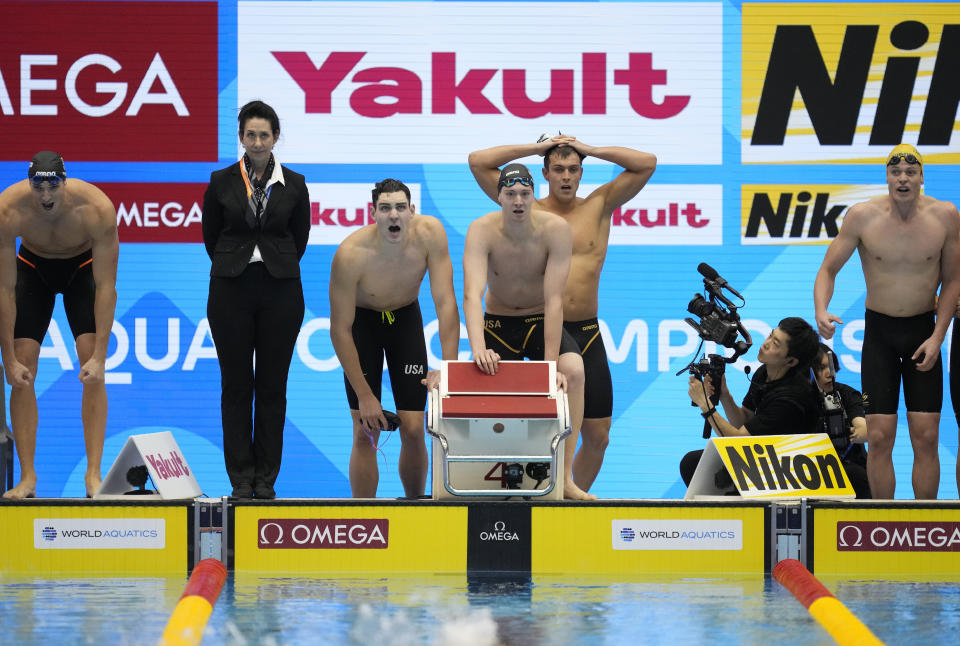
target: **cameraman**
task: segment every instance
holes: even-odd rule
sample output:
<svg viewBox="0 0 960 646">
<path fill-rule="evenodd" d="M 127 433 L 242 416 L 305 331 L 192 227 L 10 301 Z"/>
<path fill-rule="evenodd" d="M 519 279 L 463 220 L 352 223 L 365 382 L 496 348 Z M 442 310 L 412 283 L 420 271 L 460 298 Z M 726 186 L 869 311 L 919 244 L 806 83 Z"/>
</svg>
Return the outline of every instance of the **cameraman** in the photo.
<svg viewBox="0 0 960 646">
<path fill-rule="evenodd" d="M 742 406 L 738 406 L 727 388 L 725 379 L 721 380 L 720 401 L 727 419 L 720 415 L 709 399 L 713 394 L 714 388 L 708 376 L 702 382 L 693 375 L 689 382 L 689 395 L 693 403 L 701 409 L 702 415 L 720 436 L 768 435 L 817 432 L 821 406 L 808 374 L 819 345 L 818 335 L 805 320 L 795 317 L 782 319 L 760 347 L 758 355 L 761 366 L 751 380 L 751 384 Z M 686 454 L 680 464 L 681 477 L 688 487 L 704 451 L 697 450 Z"/>
<path fill-rule="evenodd" d="M 867 439 L 867 431 L 864 408 L 863 398 L 860 392 L 849 386 L 835 381 L 835 377 L 840 365 L 835 354 L 829 347 L 821 343 L 814 363 L 813 372 L 823 405 L 822 414 L 822 432 L 827 433 L 832 441 L 858 499 L 868 499 L 872 497 L 869 486 L 866 468 L 867 455 L 864 445 Z"/>
</svg>

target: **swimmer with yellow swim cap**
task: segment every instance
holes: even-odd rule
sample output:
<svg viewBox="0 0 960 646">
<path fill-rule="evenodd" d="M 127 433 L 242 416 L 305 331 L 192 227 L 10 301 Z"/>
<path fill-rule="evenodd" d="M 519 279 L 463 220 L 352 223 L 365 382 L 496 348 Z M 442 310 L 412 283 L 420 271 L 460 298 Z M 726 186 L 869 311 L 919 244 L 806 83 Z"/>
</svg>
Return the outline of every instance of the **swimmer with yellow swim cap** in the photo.
<svg viewBox="0 0 960 646">
<path fill-rule="evenodd" d="M 831 338 L 841 318 L 827 311 L 837 274 L 855 250 L 859 250 L 866 286 L 866 308 L 862 355 L 862 390 L 865 398 L 869 448 L 867 464 L 868 479 L 874 498 L 893 499 L 896 483 L 891 454 L 896 436 L 900 386 L 902 381 L 911 443 L 914 447 L 913 488 L 916 499 L 936 499 L 939 485 L 938 435 L 942 398 L 942 365 L 940 350 L 960 295 L 960 215 L 955 205 L 923 194 L 923 159 L 915 147 L 901 143 L 890 152 L 885 163 L 888 194 L 852 206 L 845 216 L 839 233 L 829 247 L 815 281 L 814 298 L 817 324 L 823 338 Z"/>
<path fill-rule="evenodd" d="M 909 144 L 901 143 L 892 150 L 887 161 L 887 166 L 895 166 L 905 161 L 907 165 L 918 165 L 921 173 L 923 169 L 923 161 L 922 157 L 915 147 Z"/>
</svg>

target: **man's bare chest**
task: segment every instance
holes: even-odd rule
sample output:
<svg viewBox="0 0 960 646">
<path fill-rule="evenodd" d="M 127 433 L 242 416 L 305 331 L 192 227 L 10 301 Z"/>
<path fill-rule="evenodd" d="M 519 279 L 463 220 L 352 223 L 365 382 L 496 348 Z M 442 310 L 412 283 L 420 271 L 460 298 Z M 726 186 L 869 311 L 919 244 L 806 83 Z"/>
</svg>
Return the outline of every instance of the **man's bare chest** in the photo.
<svg viewBox="0 0 960 646">
<path fill-rule="evenodd" d="M 426 272 L 426 260 L 422 256 L 408 254 L 399 259 L 374 259 L 368 263 L 359 282 L 360 289 L 367 293 L 388 296 L 392 293 L 400 292 L 418 288 Z"/>
<path fill-rule="evenodd" d="M 504 241 L 491 252 L 489 258 L 489 266 L 491 277 L 507 278 L 511 280 L 523 281 L 542 277 L 545 271 L 547 262 L 547 253 L 541 244 L 531 242 L 518 244 L 510 241 Z"/>
<path fill-rule="evenodd" d="M 20 237 L 30 249 L 43 255 L 54 256 L 70 256 L 88 249 L 91 244 L 91 239 L 89 234 L 78 217 L 65 216 L 54 220 L 45 220 L 41 218 L 29 218 L 22 222 Z"/>
<path fill-rule="evenodd" d="M 945 230 L 935 221 L 900 223 L 887 221 L 870 226 L 861 234 L 860 252 L 864 259 L 876 262 L 899 264 L 914 264 L 938 261 L 945 241 Z"/>
</svg>

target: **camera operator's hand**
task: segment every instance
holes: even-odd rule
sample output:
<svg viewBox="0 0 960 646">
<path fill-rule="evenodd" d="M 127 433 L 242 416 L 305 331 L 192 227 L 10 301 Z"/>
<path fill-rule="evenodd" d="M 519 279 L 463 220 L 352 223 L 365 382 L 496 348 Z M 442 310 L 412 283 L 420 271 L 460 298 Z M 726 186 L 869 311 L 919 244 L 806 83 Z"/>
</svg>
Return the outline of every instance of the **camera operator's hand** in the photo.
<svg viewBox="0 0 960 646">
<path fill-rule="evenodd" d="M 726 376 L 725 374 L 721 376 L 720 389 L 720 393 L 719 397 L 722 399 L 731 397 L 730 393 L 728 389 L 726 380 Z M 712 389 L 712 380 L 708 375 L 707 379 L 709 380 L 710 386 Z"/>
<path fill-rule="evenodd" d="M 709 401 L 709 396 L 714 392 L 708 376 L 701 382 L 697 377 L 691 376 L 689 380 L 688 394 L 693 404 L 697 406 L 704 412 L 710 409 L 711 405 Z"/>
<path fill-rule="evenodd" d="M 817 326 L 819 334 L 825 339 L 829 339 L 833 337 L 837 323 L 843 324 L 842 319 L 825 311 L 816 315 Z"/>
<path fill-rule="evenodd" d="M 857 417 L 852 420 L 852 423 L 850 429 L 850 441 L 854 443 L 862 444 L 867 442 L 867 429 L 865 417 Z"/>
</svg>

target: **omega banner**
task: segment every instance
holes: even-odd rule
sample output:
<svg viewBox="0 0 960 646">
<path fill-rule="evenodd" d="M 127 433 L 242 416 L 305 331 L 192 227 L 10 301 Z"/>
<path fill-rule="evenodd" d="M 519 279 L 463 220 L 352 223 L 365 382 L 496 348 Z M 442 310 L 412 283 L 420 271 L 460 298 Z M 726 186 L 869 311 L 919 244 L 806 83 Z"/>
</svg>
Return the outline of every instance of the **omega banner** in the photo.
<svg viewBox="0 0 960 646">
<path fill-rule="evenodd" d="M 825 502 L 814 502 L 811 507 L 814 533 L 813 548 L 815 574 L 871 576 L 912 579 L 928 576 L 943 579 L 955 578 L 960 572 L 960 504 L 940 502 L 935 505 L 915 503 L 872 505 L 868 508 L 851 508 Z"/>
<path fill-rule="evenodd" d="M 217 101 L 218 47 L 216 2 L 19 2 L 3 2 L 2 16 L 5 28 L 0 56 L 0 118 L 8 135 L 0 160 L 29 160 L 39 147 L 55 148 L 68 161 L 211 161 L 217 159 Z"/>
<path fill-rule="evenodd" d="M 466 508 L 430 505 L 378 505 L 298 506 L 237 505 L 233 508 L 235 529 L 231 538 L 234 544 L 234 569 L 239 572 L 402 572 L 407 571 L 464 572 L 466 564 Z"/>
</svg>

